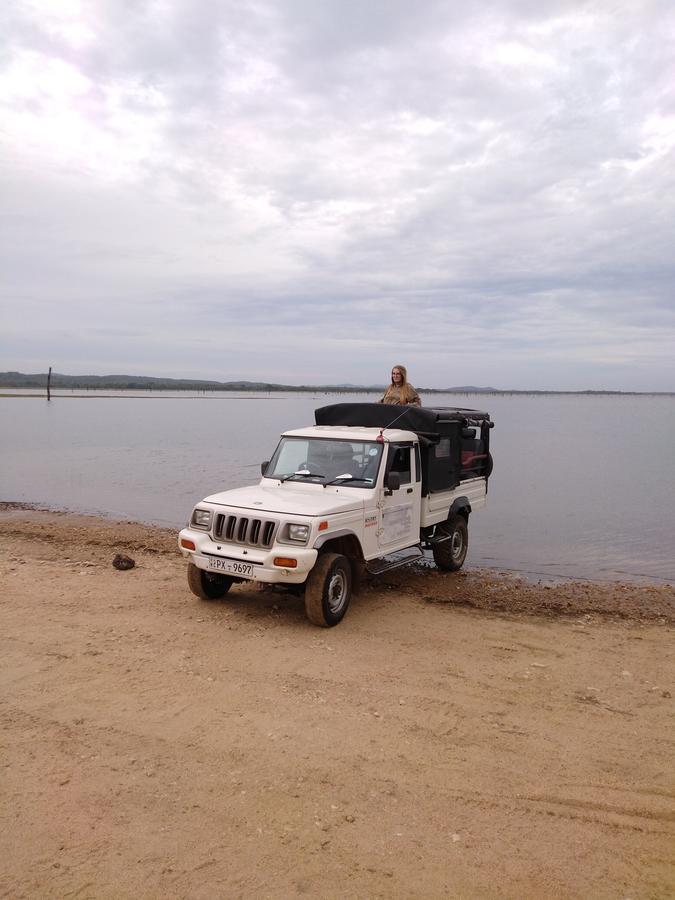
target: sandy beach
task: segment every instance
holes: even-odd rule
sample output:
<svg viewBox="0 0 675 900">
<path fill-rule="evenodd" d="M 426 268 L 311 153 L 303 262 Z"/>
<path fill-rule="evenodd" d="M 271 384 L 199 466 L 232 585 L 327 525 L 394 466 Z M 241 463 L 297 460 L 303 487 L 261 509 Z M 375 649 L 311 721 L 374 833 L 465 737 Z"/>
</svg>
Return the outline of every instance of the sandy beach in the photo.
<svg viewBox="0 0 675 900">
<path fill-rule="evenodd" d="M 222 602 L 202 603 L 189 593 L 174 533 L 146 526 L 4 504 L 0 510 L 0 555 L 2 626 L 0 896 L 10 898 L 347 898 L 536 897 L 667 898 L 675 893 L 674 587 L 569 583 L 545 586 L 470 570 L 457 574 L 403 569 L 365 585 L 340 627 L 321 630 L 307 623 L 300 599 L 238 585 Z M 135 568 L 118 572 L 111 561 L 120 552 L 135 558 Z"/>
</svg>

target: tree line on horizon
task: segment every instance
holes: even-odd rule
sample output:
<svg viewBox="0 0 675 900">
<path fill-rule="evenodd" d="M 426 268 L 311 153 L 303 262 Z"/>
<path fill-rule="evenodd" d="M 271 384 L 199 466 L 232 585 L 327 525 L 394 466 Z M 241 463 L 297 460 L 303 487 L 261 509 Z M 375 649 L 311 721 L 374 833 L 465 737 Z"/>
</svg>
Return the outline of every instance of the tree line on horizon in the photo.
<svg viewBox="0 0 675 900">
<path fill-rule="evenodd" d="M 344 384 L 322 385 L 293 385 L 243 380 L 224 382 L 194 379 L 180 379 L 161 377 L 122 375 L 107 375 L 103 376 L 89 375 L 76 376 L 51 373 L 51 388 L 78 389 L 102 388 L 120 390 L 148 390 L 231 391 L 235 390 L 262 391 L 300 391 L 333 390 L 356 393 L 367 391 L 383 391 L 383 385 L 364 385 Z M 46 386 L 49 373 L 26 374 L 18 372 L 0 372 L 0 387 L 11 388 L 41 388 Z M 427 392 L 466 391 L 498 393 L 498 389 L 468 386 L 464 387 L 443 389 L 422 389 Z"/>
<path fill-rule="evenodd" d="M 162 377 L 119 375 L 83 375 L 77 376 L 51 373 L 51 388 L 74 390 L 106 389 L 111 390 L 140 390 L 209 391 L 312 392 L 318 391 L 348 393 L 381 392 L 383 385 L 334 384 L 330 385 L 293 385 L 241 380 L 226 382 L 192 379 L 178 379 Z M 523 394 L 627 395 L 662 395 L 673 396 L 675 392 L 652 392 L 605 390 L 594 390 L 564 391 L 531 389 L 519 390 L 472 386 L 455 386 L 446 388 L 417 388 L 423 393 L 472 393 L 514 395 Z M 0 388 L 21 389 L 46 389 L 48 373 L 27 374 L 9 371 L 0 373 Z"/>
</svg>

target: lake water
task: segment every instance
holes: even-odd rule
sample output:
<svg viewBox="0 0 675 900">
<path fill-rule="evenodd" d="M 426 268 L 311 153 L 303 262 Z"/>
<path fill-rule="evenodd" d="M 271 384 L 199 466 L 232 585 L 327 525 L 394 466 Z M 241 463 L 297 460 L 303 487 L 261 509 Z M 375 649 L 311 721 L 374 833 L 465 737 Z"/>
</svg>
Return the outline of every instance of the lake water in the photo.
<svg viewBox="0 0 675 900">
<path fill-rule="evenodd" d="M 423 396 L 426 405 L 475 407 L 489 411 L 495 423 L 491 438 L 495 469 L 489 485 L 488 506 L 471 517 L 468 566 L 516 572 L 535 579 L 566 578 L 675 582 L 675 397 L 665 396 L 444 395 Z M 49 404 L 43 397 L 0 397 L 0 499 L 29 502 L 176 527 L 183 525 L 195 502 L 214 491 L 257 482 L 260 461 L 269 458 L 281 431 L 313 423 L 313 409 L 327 403 L 374 399 L 373 395 L 279 394 L 87 394 L 79 397 L 60 390 Z"/>
</svg>

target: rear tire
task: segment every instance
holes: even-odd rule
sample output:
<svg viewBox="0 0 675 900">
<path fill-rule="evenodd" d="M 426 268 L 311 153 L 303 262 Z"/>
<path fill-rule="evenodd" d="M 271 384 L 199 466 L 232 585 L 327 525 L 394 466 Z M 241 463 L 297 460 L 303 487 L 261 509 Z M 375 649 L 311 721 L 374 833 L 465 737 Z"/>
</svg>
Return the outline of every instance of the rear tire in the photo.
<svg viewBox="0 0 675 900">
<path fill-rule="evenodd" d="M 338 624 L 345 616 L 351 599 L 352 587 L 352 577 L 350 561 L 343 555 L 332 553 L 326 553 L 319 556 L 315 565 L 307 578 L 304 597 L 306 614 L 309 621 L 320 627 L 331 627 Z"/>
<path fill-rule="evenodd" d="M 222 598 L 230 589 L 234 581 L 227 576 L 217 573 L 211 573 L 201 569 L 189 562 L 187 575 L 188 579 L 188 584 L 193 594 L 205 601 L 210 601 Z"/>
<path fill-rule="evenodd" d="M 449 517 L 447 521 L 437 527 L 436 532 L 439 536 L 448 536 L 446 540 L 434 545 L 432 550 L 435 563 L 438 568 L 449 571 L 455 571 L 461 568 L 465 560 L 468 549 L 468 528 L 467 521 L 462 515 L 454 515 Z"/>
</svg>

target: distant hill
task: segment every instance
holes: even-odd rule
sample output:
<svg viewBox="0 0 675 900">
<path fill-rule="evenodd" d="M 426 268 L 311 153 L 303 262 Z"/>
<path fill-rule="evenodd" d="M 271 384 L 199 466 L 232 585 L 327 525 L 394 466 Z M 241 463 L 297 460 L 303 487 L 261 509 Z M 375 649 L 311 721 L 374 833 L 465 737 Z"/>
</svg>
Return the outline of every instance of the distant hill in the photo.
<svg viewBox="0 0 675 900">
<path fill-rule="evenodd" d="M 180 379 L 134 375 L 86 375 L 76 376 L 52 373 L 51 389 L 84 390 L 125 390 L 220 391 L 283 392 L 287 391 L 306 392 L 382 393 L 384 385 L 333 384 L 329 385 L 294 385 L 243 380 L 223 382 L 193 379 Z M 535 394 L 550 395 L 561 394 L 584 395 L 637 395 L 644 394 L 668 396 L 675 396 L 675 392 L 638 392 L 594 390 L 572 391 L 528 390 L 511 390 L 469 385 L 435 389 L 418 387 L 418 391 L 425 394 L 449 393 L 456 394 L 530 395 Z M 0 372 L 0 388 L 27 389 L 46 389 L 47 373 L 27 374 L 16 372 Z"/>
<path fill-rule="evenodd" d="M 193 379 L 180 379 L 132 375 L 106 375 L 102 376 L 88 375 L 74 376 L 52 372 L 51 387 L 71 390 L 84 389 L 132 390 L 247 391 L 300 391 L 331 390 L 346 392 L 382 392 L 383 385 L 370 386 L 350 384 L 316 385 L 293 385 L 242 380 L 225 382 Z M 16 372 L 0 372 L 0 387 L 11 388 L 42 388 L 46 386 L 47 373 L 27 374 Z M 496 392 L 493 388 L 471 387 L 446 388 L 442 391 L 466 393 L 475 392 Z"/>
<path fill-rule="evenodd" d="M 246 381 L 222 382 L 193 379 L 178 379 L 132 375 L 111 375 L 99 376 L 91 375 L 73 376 L 52 372 L 51 388 L 78 389 L 148 390 L 246 390 L 250 391 L 295 390 L 295 386 Z M 48 373 L 26 374 L 15 372 L 0 372 L 0 387 L 25 388 L 41 388 L 46 386 Z"/>
<path fill-rule="evenodd" d="M 498 389 L 491 387 L 463 386 L 451 387 L 443 390 L 443 392 L 458 393 L 502 393 L 501 389 Z"/>
</svg>

